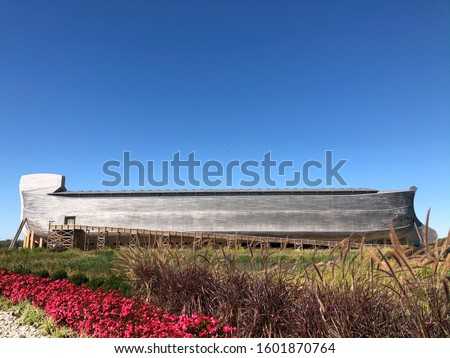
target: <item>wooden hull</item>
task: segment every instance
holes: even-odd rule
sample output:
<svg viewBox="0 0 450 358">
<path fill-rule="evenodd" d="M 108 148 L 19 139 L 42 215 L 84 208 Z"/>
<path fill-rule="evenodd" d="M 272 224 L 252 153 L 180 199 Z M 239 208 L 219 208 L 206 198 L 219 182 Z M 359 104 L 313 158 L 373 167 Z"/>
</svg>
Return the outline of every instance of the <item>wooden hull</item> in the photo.
<svg viewBox="0 0 450 358">
<path fill-rule="evenodd" d="M 389 226 L 393 226 L 402 241 L 414 243 L 419 243 L 425 227 L 417 218 L 414 211 L 414 202 L 415 190 L 397 191 L 357 190 L 340 190 L 334 191 L 306 190 L 212 191 L 171 191 L 75 192 L 66 191 L 64 187 L 64 177 L 59 175 L 43 174 L 22 176 L 20 188 L 22 201 L 22 216 L 27 218 L 28 229 L 45 238 L 48 232 L 49 223 L 64 224 L 68 217 L 74 217 L 78 225 L 86 225 L 184 232 L 236 233 L 261 236 L 339 240 L 349 235 L 364 236 L 372 240 L 386 240 L 389 235 Z M 437 233 L 429 228 L 429 242 L 436 241 Z"/>
</svg>

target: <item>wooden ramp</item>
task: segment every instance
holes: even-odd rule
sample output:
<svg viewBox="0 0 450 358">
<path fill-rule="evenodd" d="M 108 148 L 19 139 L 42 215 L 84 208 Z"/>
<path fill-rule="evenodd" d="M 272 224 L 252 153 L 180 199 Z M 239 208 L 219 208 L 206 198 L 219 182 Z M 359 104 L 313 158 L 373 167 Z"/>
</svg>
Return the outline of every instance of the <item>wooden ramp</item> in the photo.
<svg viewBox="0 0 450 358">
<path fill-rule="evenodd" d="M 102 249 L 106 247 L 119 247 L 124 245 L 135 246 L 153 247 L 160 246 L 183 246 L 192 245 L 192 247 L 200 247 L 210 245 L 217 245 L 233 247 L 239 245 L 243 245 L 251 247 L 264 247 L 275 246 L 285 248 L 289 246 L 294 248 L 315 247 L 333 248 L 339 246 L 344 238 L 334 240 L 326 240 L 247 235 L 240 234 L 204 232 L 163 231 L 157 230 L 137 229 L 110 227 L 89 226 L 81 225 L 50 225 L 47 247 L 61 246 L 68 248 L 78 247 L 85 250 L 92 249 Z M 357 242 L 350 242 L 350 248 L 359 248 L 360 244 Z M 366 246 L 379 246 L 372 244 L 366 244 Z M 84 243 L 74 242 L 78 240 L 84 241 Z"/>
</svg>

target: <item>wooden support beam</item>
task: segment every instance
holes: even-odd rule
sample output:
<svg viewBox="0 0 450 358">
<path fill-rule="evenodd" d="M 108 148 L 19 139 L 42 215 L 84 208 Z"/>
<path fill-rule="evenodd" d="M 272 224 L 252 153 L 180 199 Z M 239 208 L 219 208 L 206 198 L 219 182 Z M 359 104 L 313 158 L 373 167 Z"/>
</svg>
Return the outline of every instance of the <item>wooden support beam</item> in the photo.
<svg viewBox="0 0 450 358">
<path fill-rule="evenodd" d="M 28 248 L 28 243 L 30 234 L 31 233 L 27 231 L 24 237 L 23 244 L 23 248 Z"/>
<path fill-rule="evenodd" d="M 100 231 L 99 233 L 98 231 L 97 244 L 97 250 L 103 250 L 105 247 L 106 242 L 106 238 L 108 233 L 107 231 Z"/>
<path fill-rule="evenodd" d="M 32 231 L 30 236 L 29 243 L 29 248 L 31 249 L 35 248 L 34 247 L 35 234 L 34 231 Z"/>
<path fill-rule="evenodd" d="M 87 249 L 87 233 L 86 231 L 82 231 L 84 232 L 83 247 L 83 251 L 86 251 Z"/>
<path fill-rule="evenodd" d="M 85 230 L 85 251 L 89 250 L 90 248 L 90 232 L 89 230 Z"/>
<path fill-rule="evenodd" d="M 25 217 L 21 222 L 15 235 L 13 239 L 10 244 L 9 249 L 12 249 L 16 243 L 20 235 L 21 234 L 25 224 L 26 224 L 27 220 Z"/>
<path fill-rule="evenodd" d="M 140 246 L 139 243 L 139 239 L 137 231 L 133 233 L 130 233 L 129 238 L 129 246 L 134 248 L 135 247 Z"/>
</svg>

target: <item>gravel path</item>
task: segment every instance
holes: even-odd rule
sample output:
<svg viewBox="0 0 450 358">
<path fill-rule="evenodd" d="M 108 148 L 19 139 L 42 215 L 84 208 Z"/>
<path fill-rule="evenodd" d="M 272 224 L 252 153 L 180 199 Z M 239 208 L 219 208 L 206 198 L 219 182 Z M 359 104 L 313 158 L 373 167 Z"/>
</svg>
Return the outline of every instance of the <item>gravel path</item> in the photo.
<svg viewBox="0 0 450 358">
<path fill-rule="evenodd" d="M 20 324 L 17 319 L 12 312 L 6 312 L 0 310 L 0 338 L 39 338 L 43 337 L 35 327 L 23 325 Z"/>
</svg>

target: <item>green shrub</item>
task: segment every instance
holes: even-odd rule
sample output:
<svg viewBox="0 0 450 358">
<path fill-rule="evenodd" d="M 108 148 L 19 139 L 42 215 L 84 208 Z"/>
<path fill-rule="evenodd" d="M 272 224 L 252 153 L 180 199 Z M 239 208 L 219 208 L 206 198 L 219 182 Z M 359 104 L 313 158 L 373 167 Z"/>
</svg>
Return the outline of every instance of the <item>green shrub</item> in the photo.
<svg viewBox="0 0 450 358">
<path fill-rule="evenodd" d="M 25 267 L 20 266 L 18 267 L 17 267 L 11 270 L 14 272 L 14 273 L 22 275 L 31 274 L 31 270 L 30 269 Z"/>
<path fill-rule="evenodd" d="M 52 273 L 51 277 L 53 280 L 58 280 L 67 279 L 68 276 L 66 271 L 62 270 L 58 270 Z"/>
<path fill-rule="evenodd" d="M 104 285 L 105 279 L 102 277 L 92 277 L 87 284 L 87 286 L 94 290 L 95 290 Z"/>
<path fill-rule="evenodd" d="M 41 271 L 37 271 L 33 273 L 34 275 L 44 278 L 49 278 L 50 276 L 50 274 L 48 270 L 39 270 Z"/>
<path fill-rule="evenodd" d="M 122 275 L 113 274 L 113 275 L 108 276 L 105 280 L 103 287 L 106 291 L 107 290 L 111 289 L 120 291 L 120 294 L 125 297 L 131 297 L 132 295 L 132 288 L 126 277 Z"/>
<path fill-rule="evenodd" d="M 89 282 L 89 278 L 84 274 L 80 273 L 69 277 L 69 281 L 70 281 L 77 285 L 86 284 Z"/>
</svg>

